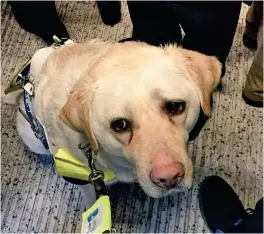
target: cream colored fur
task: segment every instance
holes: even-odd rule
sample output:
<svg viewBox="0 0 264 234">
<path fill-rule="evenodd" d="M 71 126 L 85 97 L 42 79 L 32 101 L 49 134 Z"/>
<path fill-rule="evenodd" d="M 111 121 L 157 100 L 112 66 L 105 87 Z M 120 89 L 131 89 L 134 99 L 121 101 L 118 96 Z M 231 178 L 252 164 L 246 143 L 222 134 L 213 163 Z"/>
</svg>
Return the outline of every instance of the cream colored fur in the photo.
<svg viewBox="0 0 264 234">
<path fill-rule="evenodd" d="M 37 52 L 33 57 L 31 71 L 36 80 L 35 109 L 35 113 L 45 126 L 49 137 L 56 145 L 67 148 L 74 155 L 85 163 L 88 161 L 78 147 L 78 143 L 90 141 L 94 151 L 98 151 L 96 162 L 98 168 L 106 167 L 114 171 L 118 178 L 113 182 L 120 181 L 129 182 L 138 181 L 146 193 L 153 197 L 159 197 L 188 188 L 192 185 L 192 163 L 187 152 L 188 135 L 197 121 L 201 105 L 206 115 L 211 115 L 210 97 L 220 78 L 221 68 L 220 63 L 213 57 L 207 56 L 172 45 L 160 48 L 137 42 L 115 43 L 105 43 L 95 40 L 85 44 L 69 44 L 57 49 L 45 48 Z M 171 153 L 176 160 L 183 164 L 185 171 L 184 178 L 180 186 L 172 189 L 163 189 L 153 184 L 149 177 L 153 153 L 161 149 L 165 149 Z M 25 143 L 34 153 L 43 154 L 48 153 L 37 139 L 30 133 L 30 127 L 18 112 L 18 131 Z M 180 100 L 186 102 L 186 109 L 183 114 L 170 117 L 161 108 L 165 100 Z M 111 121 L 118 117 L 125 117 L 133 121 L 133 130 L 124 134 L 117 134 L 110 127 Z"/>
</svg>

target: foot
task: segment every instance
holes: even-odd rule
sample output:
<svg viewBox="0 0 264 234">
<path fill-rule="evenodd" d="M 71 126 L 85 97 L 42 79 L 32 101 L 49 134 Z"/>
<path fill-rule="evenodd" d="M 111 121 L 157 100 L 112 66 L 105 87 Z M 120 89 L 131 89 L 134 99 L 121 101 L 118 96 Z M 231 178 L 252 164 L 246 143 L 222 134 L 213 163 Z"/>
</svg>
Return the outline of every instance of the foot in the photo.
<svg viewBox="0 0 264 234">
<path fill-rule="evenodd" d="M 251 106 L 259 108 L 263 108 L 263 101 L 260 101 L 254 100 L 248 97 L 245 91 L 243 91 L 242 96 L 242 97 L 247 104 Z"/>
<path fill-rule="evenodd" d="M 212 233 L 236 233 L 247 232 L 244 229 L 246 223 L 249 217 L 251 216 L 252 210 L 249 211 L 245 210 L 242 204 L 237 195 L 227 182 L 226 182 L 221 178 L 217 176 L 208 176 L 202 183 L 200 187 L 199 196 L 199 203 L 202 216 L 205 221 L 210 229 Z"/>
<path fill-rule="evenodd" d="M 251 38 L 248 34 L 244 33 L 243 36 L 243 42 L 246 47 L 252 50 L 256 50 L 257 48 L 257 39 L 255 38 Z"/>
</svg>

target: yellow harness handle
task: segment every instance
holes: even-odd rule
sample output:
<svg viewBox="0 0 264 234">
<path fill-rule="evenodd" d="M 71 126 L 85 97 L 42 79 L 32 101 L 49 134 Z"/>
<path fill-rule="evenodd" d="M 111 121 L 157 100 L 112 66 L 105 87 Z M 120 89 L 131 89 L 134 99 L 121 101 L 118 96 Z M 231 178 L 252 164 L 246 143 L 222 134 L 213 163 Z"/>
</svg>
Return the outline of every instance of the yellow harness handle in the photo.
<svg viewBox="0 0 264 234">
<path fill-rule="evenodd" d="M 57 152 L 54 154 L 54 158 L 56 169 L 59 175 L 64 177 L 68 177 L 82 180 L 89 181 L 89 179 L 88 178 L 91 172 L 91 169 L 76 158 L 70 154 L 67 150 L 63 148 L 59 148 Z M 111 180 L 115 178 L 114 172 L 108 169 L 103 169 L 104 176 L 104 180 L 105 182 Z"/>
</svg>

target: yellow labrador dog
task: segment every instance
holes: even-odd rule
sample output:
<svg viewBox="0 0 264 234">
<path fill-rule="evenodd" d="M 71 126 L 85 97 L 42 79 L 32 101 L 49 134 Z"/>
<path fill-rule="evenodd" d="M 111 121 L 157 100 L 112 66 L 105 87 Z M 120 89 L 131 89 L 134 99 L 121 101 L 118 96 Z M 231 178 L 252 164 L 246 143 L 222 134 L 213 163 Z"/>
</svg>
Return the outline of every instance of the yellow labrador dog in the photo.
<svg viewBox="0 0 264 234">
<path fill-rule="evenodd" d="M 111 169 L 116 175 L 116 181 L 130 182 L 137 181 L 148 195 L 154 197 L 161 197 L 190 187 L 192 183 L 192 163 L 187 152 L 188 135 L 196 124 L 201 107 L 206 116 L 210 116 L 211 109 L 210 102 L 211 96 L 220 79 L 221 73 L 221 64 L 215 57 L 208 56 L 173 45 L 162 47 L 155 47 L 141 42 L 105 43 L 98 40 L 94 40 L 84 44 L 70 43 L 57 49 L 45 48 L 38 51 L 33 57 L 31 67 L 31 74 L 35 78 L 36 88 L 34 104 L 35 113 L 46 127 L 49 138 L 56 144 L 69 150 L 70 153 L 87 164 L 87 160 L 82 151 L 78 149 L 78 143 L 89 141 L 94 151 L 98 153 L 95 159 L 98 168 L 103 167 Z M 38 154 L 48 154 L 40 141 L 36 139 L 29 125 L 18 111 L 17 120 L 18 132 L 26 145 L 34 152 Z M 9 100 L 8 95 L 4 99 Z"/>
</svg>

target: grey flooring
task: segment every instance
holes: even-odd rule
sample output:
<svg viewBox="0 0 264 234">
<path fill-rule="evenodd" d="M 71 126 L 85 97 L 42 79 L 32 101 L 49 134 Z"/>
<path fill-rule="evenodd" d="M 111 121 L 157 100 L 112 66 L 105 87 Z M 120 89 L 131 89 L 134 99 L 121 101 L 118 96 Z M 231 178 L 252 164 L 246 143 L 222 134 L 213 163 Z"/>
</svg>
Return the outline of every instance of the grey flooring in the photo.
<svg viewBox="0 0 264 234">
<path fill-rule="evenodd" d="M 238 194 L 245 207 L 254 207 L 256 202 L 263 195 L 263 142 L 262 138 L 263 126 L 263 114 L 262 109 L 253 108 L 246 105 L 241 97 L 242 88 L 254 54 L 242 45 L 242 37 L 246 12 L 248 8 L 244 5 L 242 9 L 233 46 L 228 59 L 226 75 L 223 79 L 223 91 L 215 93 L 213 115 L 195 141 L 190 144 L 189 151 L 192 157 L 195 170 L 193 187 L 187 192 L 160 199 L 153 199 L 146 196 L 135 185 L 116 185 L 111 191 L 113 223 L 118 232 L 166 232 L 175 233 L 187 232 L 191 233 L 209 232 L 200 214 L 197 196 L 198 186 L 206 175 L 219 175 L 228 181 Z M 1 111 L 1 232 L 35 233 L 71 233 L 80 231 L 80 220 L 83 210 L 81 194 L 77 186 L 67 183 L 55 173 L 53 159 L 35 155 L 28 151 L 19 138 L 16 130 L 15 121 L 16 108 L 2 103 Z M 57 3 L 59 13 L 71 36 L 75 41 L 82 42 L 92 38 L 101 38 L 115 41 L 130 36 L 132 27 L 126 4 L 122 3 L 122 21 L 113 27 L 104 26 L 94 2 L 64 2 Z M 34 52 L 46 45 L 40 39 L 20 28 L 13 16 L 8 5 L 2 1 L 1 6 L 1 83 L 6 85 L 13 75 Z"/>
</svg>

